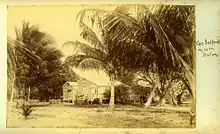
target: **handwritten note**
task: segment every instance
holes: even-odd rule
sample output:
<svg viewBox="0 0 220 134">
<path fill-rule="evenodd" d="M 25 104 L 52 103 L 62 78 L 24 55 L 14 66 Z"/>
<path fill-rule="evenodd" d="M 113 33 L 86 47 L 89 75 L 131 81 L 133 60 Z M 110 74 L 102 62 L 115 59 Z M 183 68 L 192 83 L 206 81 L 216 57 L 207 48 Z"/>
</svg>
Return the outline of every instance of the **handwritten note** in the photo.
<svg viewBox="0 0 220 134">
<path fill-rule="evenodd" d="M 199 52 L 201 53 L 203 58 L 210 57 L 217 57 L 215 58 L 219 57 L 219 53 L 216 48 L 218 44 L 219 46 L 220 44 L 220 39 L 206 39 L 201 41 L 197 41 L 197 43 L 196 43 L 198 47 L 197 51 L 198 49 L 198 53 Z"/>
</svg>

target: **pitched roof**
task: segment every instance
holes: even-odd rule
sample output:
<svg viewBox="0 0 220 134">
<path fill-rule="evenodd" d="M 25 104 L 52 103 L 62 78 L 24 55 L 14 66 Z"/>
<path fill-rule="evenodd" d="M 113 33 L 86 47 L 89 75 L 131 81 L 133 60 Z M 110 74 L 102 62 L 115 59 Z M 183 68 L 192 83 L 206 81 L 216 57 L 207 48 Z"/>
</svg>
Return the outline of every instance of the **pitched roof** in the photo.
<svg viewBox="0 0 220 134">
<path fill-rule="evenodd" d="M 77 86 L 79 84 L 76 82 L 72 82 L 68 81 L 61 87 L 64 87 L 68 85 L 73 86 Z"/>
<path fill-rule="evenodd" d="M 84 80 L 89 82 L 90 83 L 95 84 L 93 85 L 99 86 L 97 84 L 92 82 L 92 81 L 86 79 L 86 78 L 82 78 L 78 81 L 76 82 L 78 83 Z"/>
<path fill-rule="evenodd" d="M 80 71 L 80 70 L 75 68 L 74 71 L 75 73 L 78 77 L 79 78 L 78 81 L 75 82 L 78 82 L 84 79 L 96 85 L 101 86 L 109 86 L 110 82 L 109 79 L 106 74 L 100 71 L 98 74 L 96 71 Z M 122 82 L 116 81 L 115 85 L 119 85 L 123 83 L 120 83 Z"/>
<path fill-rule="evenodd" d="M 68 82 L 68 84 L 72 86 L 73 85 L 78 85 L 78 83 L 76 82 Z"/>
<path fill-rule="evenodd" d="M 92 70 L 88 70 L 82 71 L 79 69 L 74 68 L 74 72 L 75 72 L 82 78 L 80 79 L 84 78 L 89 81 L 97 85 L 108 85 L 109 83 L 109 79 L 107 75 L 102 71 L 97 72 L 97 71 Z"/>
</svg>

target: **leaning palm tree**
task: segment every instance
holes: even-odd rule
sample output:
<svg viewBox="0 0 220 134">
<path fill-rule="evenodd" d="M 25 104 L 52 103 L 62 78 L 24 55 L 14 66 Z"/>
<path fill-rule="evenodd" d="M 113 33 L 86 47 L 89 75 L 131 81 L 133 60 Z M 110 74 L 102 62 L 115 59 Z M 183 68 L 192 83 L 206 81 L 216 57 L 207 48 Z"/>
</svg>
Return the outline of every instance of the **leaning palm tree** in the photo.
<svg viewBox="0 0 220 134">
<path fill-rule="evenodd" d="M 42 75 L 44 76 L 47 71 L 45 66 L 50 64 L 56 65 L 57 63 L 57 59 L 62 55 L 60 51 L 59 51 L 50 45 L 54 43 L 54 41 L 51 36 L 45 33 L 40 31 L 38 27 L 35 25 L 31 25 L 27 22 L 23 22 L 23 24 L 22 28 L 16 28 L 15 31 L 16 35 L 16 39 L 11 39 L 13 38 L 8 37 L 8 60 L 7 58 L 8 66 L 8 72 L 9 76 L 14 76 L 12 77 L 7 77 L 12 79 L 9 85 L 12 84 L 11 97 L 11 103 L 13 99 L 14 89 L 14 87 L 21 88 L 23 89 L 30 86 L 34 84 L 36 84 L 40 83 L 35 80 Z M 52 75 L 51 73 L 48 75 Z"/>
<path fill-rule="evenodd" d="M 33 63 L 33 62 L 30 58 L 23 54 L 18 53 L 16 54 L 16 58 L 18 62 L 19 65 L 20 63 L 20 68 L 17 68 L 16 79 L 17 79 L 17 83 L 21 84 L 17 86 L 23 89 L 35 87 L 36 87 L 40 90 L 39 92 L 42 100 L 45 97 L 44 92 L 48 88 L 43 88 L 42 85 L 46 85 L 46 81 L 50 79 L 55 73 L 54 72 L 60 64 L 60 60 L 59 60 L 62 56 L 62 55 L 61 51 L 56 48 L 54 39 L 50 35 L 45 32 L 42 32 L 37 25 L 30 25 L 29 22 L 23 22 L 23 26 L 21 28 L 17 28 L 15 29 L 16 35 L 16 40 L 21 42 L 24 44 L 25 48 L 29 50 L 33 53 L 41 58 L 43 62 L 39 64 L 40 63 Z M 30 96 L 30 91 L 32 90 L 29 90 L 27 96 Z M 28 69 L 24 70 L 25 66 Z"/>
<path fill-rule="evenodd" d="M 134 6 L 136 14 L 132 16 L 127 9 L 130 7 L 125 6 L 119 7 L 117 13 L 111 14 L 108 16 L 112 17 L 111 21 L 107 20 L 110 24 L 105 26 L 105 30 L 111 33 L 113 39 L 118 40 L 126 40 L 131 42 L 131 44 L 140 46 L 144 49 L 149 49 L 151 53 L 147 51 L 145 52 L 145 56 L 140 55 L 145 59 L 151 58 L 151 60 L 146 60 L 141 63 L 145 71 L 152 63 L 157 65 L 159 75 L 164 73 L 167 78 L 166 72 L 170 72 L 167 70 L 178 71 L 181 67 L 181 71 L 185 74 L 181 79 L 188 85 L 190 90 L 193 97 L 192 107 L 192 111 L 195 112 L 195 30 L 195 10 L 194 6 L 181 6 L 171 5 L 153 6 L 138 5 Z"/>
<path fill-rule="evenodd" d="M 25 44 L 17 40 L 11 39 L 13 38 L 8 37 L 7 42 L 7 66 L 8 84 L 8 98 L 10 98 L 10 104 L 12 104 L 14 96 L 15 84 L 16 76 L 17 66 L 20 66 L 17 63 L 15 50 L 18 53 L 23 54 L 30 58 L 31 60 L 40 64 L 41 62 L 42 64 L 42 59 L 38 56 L 33 53 L 28 49 L 25 46 Z"/>
</svg>

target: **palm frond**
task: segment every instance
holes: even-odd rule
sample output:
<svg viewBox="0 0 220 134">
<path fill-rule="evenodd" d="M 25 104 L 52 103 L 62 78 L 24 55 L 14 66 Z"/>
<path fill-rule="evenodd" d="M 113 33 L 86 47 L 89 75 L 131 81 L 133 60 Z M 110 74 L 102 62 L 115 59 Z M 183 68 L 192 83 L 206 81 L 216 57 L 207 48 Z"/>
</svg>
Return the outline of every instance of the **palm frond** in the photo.
<svg viewBox="0 0 220 134">
<path fill-rule="evenodd" d="M 127 24 L 133 25 L 138 27 L 136 28 L 142 28 L 140 27 L 139 27 L 137 19 L 134 18 L 128 15 L 127 12 L 123 11 L 122 9 L 120 10 L 120 6 L 119 8 L 118 8 L 114 11 L 109 11 L 101 9 L 85 9 L 79 12 L 79 14 L 77 16 L 77 20 L 81 21 L 79 22 L 84 22 L 84 21 L 86 17 L 90 19 L 92 23 L 92 20 L 94 20 L 94 18 L 107 15 L 113 15 L 119 19 L 125 20 L 129 20 Z M 122 8 L 124 9 L 124 6 L 121 7 Z"/>
<path fill-rule="evenodd" d="M 180 52 L 180 50 L 186 48 L 184 43 L 179 45 L 181 47 L 176 47 L 177 45 L 174 34 L 176 33 L 173 33 L 179 30 L 172 27 L 170 26 L 174 24 L 178 25 L 177 21 L 172 20 L 173 22 L 168 25 L 169 20 L 164 20 L 165 15 L 166 16 L 170 18 L 169 19 L 175 18 L 173 17 L 178 17 L 179 14 L 183 14 L 183 13 L 179 11 L 183 11 L 184 7 L 168 6 L 163 5 L 165 6 L 157 6 L 156 11 L 152 12 L 154 13 L 148 11 L 147 7 L 143 7 L 141 6 L 138 13 L 141 14 L 141 18 L 139 17 L 139 23 L 136 23 L 136 25 L 125 25 L 130 22 L 130 15 L 129 19 L 125 17 L 121 17 L 120 15 L 112 13 L 113 14 L 111 19 L 113 20 L 109 27 L 107 26 L 109 29 L 106 31 L 111 31 L 111 35 L 115 37 L 111 38 L 114 40 L 124 40 L 122 39 L 131 40 L 140 40 L 141 44 L 145 46 L 149 45 L 151 41 L 151 43 L 157 45 L 162 45 L 156 47 L 162 50 L 163 56 L 167 61 L 171 61 L 173 65 L 177 64 L 181 64 L 188 68 L 186 63 L 183 63 L 186 61 L 182 57 L 181 53 L 185 51 Z M 150 31 L 152 33 L 151 29 L 154 29 L 154 34 L 152 37 L 156 38 L 154 39 L 150 38 L 147 41 L 144 35 L 148 35 Z M 188 19 L 189 14 L 188 12 L 185 16 L 181 16 L 178 18 L 182 18 L 182 20 L 181 24 L 184 24 L 186 22 L 186 19 L 190 20 L 192 19 Z M 140 25 L 137 27 L 142 27 L 142 29 L 136 29 L 137 25 Z M 143 43 L 141 37 L 145 39 Z M 173 15 L 170 17 L 166 14 Z M 183 29 L 186 26 L 182 25 Z M 122 33 L 126 33 L 127 34 L 122 34 Z M 188 25 L 190 24 L 185 24 Z M 177 30 L 175 31 L 172 30 Z M 121 33 L 119 34 L 116 33 Z M 181 43 L 183 42 L 178 42 Z"/>
<path fill-rule="evenodd" d="M 98 48 L 93 47 L 90 45 L 83 43 L 82 43 L 78 41 L 67 41 L 69 42 L 65 42 L 64 45 L 64 46 L 69 45 L 73 46 L 73 49 L 75 49 L 75 53 L 78 54 L 82 53 L 92 58 L 95 58 L 101 60 L 99 61 L 103 61 L 106 57 L 106 53 L 101 50 Z"/>
<path fill-rule="evenodd" d="M 16 36 L 16 40 L 17 40 L 24 43 L 29 49 L 37 51 L 39 49 L 41 49 L 37 47 L 43 47 L 41 46 L 50 47 L 55 44 L 55 39 L 54 41 L 53 37 L 46 33 L 40 31 L 38 26 L 36 25 L 32 25 L 30 26 L 29 22 L 23 22 L 23 27 L 21 28 L 16 28 L 15 30 Z"/>
<path fill-rule="evenodd" d="M 14 52 L 15 49 L 13 45 L 11 44 L 13 43 L 7 42 L 7 59 L 8 67 L 11 69 L 15 69 L 16 68 L 15 55 L 15 50 Z"/>
<path fill-rule="evenodd" d="M 33 52 L 26 48 L 24 43 L 17 40 L 13 40 L 12 38 L 8 37 L 8 44 L 9 44 L 15 47 L 16 46 L 17 47 L 19 52 L 24 54 L 31 58 L 32 60 L 38 63 L 42 63 L 42 59 L 38 56 L 33 53 Z"/>
<path fill-rule="evenodd" d="M 96 48 L 98 48 L 102 50 L 102 51 L 106 51 L 107 50 L 105 45 L 103 45 L 103 44 L 95 32 L 84 23 L 82 22 L 79 23 L 80 27 L 82 30 L 81 34 L 80 34 L 83 38 L 85 40 L 89 43 Z"/>
<path fill-rule="evenodd" d="M 65 64 L 68 65 L 79 68 L 83 70 L 102 70 L 106 69 L 106 66 L 104 62 L 94 58 L 90 57 L 86 55 L 71 55 L 73 56 L 69 56 L 65 61 Z"/>
</svg>

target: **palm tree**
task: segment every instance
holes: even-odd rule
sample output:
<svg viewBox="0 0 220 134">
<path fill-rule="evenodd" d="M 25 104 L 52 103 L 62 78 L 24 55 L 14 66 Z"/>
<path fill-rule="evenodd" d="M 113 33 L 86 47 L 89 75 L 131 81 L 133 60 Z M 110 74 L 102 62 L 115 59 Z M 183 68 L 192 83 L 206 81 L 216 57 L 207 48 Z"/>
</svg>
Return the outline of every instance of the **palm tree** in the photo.
<svg viewBox="0 0 220 134">
<path fill-rule="evenodd" d="M 165 69 L 171 69 L 174 71 L 181 69 L 184 73 L 189 84 L 190 89 L 192 92 L 193 100 L 194 100 L 192 105 L 195 105 L 195 37 L 195 16 L 194 18 L 195 12 L 194 6 L 163 5 L 157 6 L 135 5 L 127 6 L 129 5 L 122 5 L 117 8 L 113 11 L 107 11 L 99 9 L 86 9 L 82 10 L 79 14 L 81 22 L 86 20 L 84 19 L 89 17 L 90 21 L 94 23 L 95 19 L 93 18 L 100 18 L 101 15 L 104 16 L 104 24 L 103 30 L 113 42 L 127 42 L 123 45 L 130 45 L 134 47 L 139 47 L 142 51 L 134 51 L 130 53 L 125 49 L 125 51 L 120 53 L 131 57 L 126 59 L 122 60 L 126 62 L 122 65 L 127 65 L 139 67 L 146 71 L 155 64 L 159 74 L 168 71 Z M 130 9 L 134 9 L 131 15 Z M 193 107 L 191 111 L 196 111 Z M 132 54 L 135 58 L 131 58 Z"/>
<path fill-rule="evenodd" d="M 61 52 L 54 47 L 50 46 L 54 44 L 54 41 L 51 36 L 43 32 L 39 31 L 39 30 L 38 26 L 34 25 L 30 26 L 31 25 L 27 22 L 23 22 L 23 25 L 21 29 L 16 28 L 15 30 L 16 34 L 16 39 L 11 39 L 9 36 L 8 41 L 8 74 L 13 74 L 12 84 L 15 84 L 17 88 L 22 88 L 20 89 L 28 88 L 34 86 L 38 86 L 35 84 L 39 84 L 38 80 L 44 77 L 49 77 L 53 74 L 52 71 L 57 64 L 59 63 L 59 59 L 62 55 Z M 13 99 L 13 92 L 11 95 L 11 102 Z M 14 92 L 14 90 L 11 91 Z"/>
<path fill-rule="evenodd" d="M 36 25 L 30 25 L 29 22 L 24 22 L 22 28 L 18 29 L 18 27 L 15 32 L 16 32 L 16 40 L 17 40 L 24 43 L 26 48 L 41 58 L 43 62 L 40 64 L 31 62 L 29 58 L 22 54 L 17 54 L 17 60 L 19 60 L 19 62 L 24 64 L 28 68 L 24 76 L 25 79 L 21 79 L 22 74 L 22 68 L 17 74 L 18 78 L 17 76 L 18 82 L 22 84 L 21 88 L 30 88 L 35 87 L 39 88 L 40 98 L 44 100 L 47 92 L 47 86 L 49 82 L 48 81 L 56 74 L 56 70 L 60 65 L 61 63 L 60 58 L 63 56 L 60 50 L 58 50 L 55 46 L 55 42 L 53 38 L 48 34 L 44 32 L 40 31 L 39 27 Z"/>
<path fill-rule="evenodd" d="M 64 46 L 68 45 L 72 45 L 76 51 L 73 55 L 68 57 L 65 61 L 65 64 L 68 65 L 79 68 L 83 70 L 94 70 L 98 71 L 102 70 L 103 71 L 109 76 L 111 88 L 111 95 L 109 104 L 109 108 L 112 110 L 114 109 L 115 99 L 115 90 L 114 85 L 115 85 L 117 74 L 116 76 L 119 66 L 119 62 L 114 54 L 114 49 L 112 43 L 103 32 L 100 37 L 87 25 L 80 21 L 79 25 L 82 30 L 81 34 L 80 34 L 87 43 L 85 43 L 78 41 L 69 41 L 65 43 L 64 42 Z"/>
<path fill-rule="evenodd" d="M 18 53 L 23 54 L 30 58 L 31 60 L 40 64 L 41 62 L 42 64 L 42 59 L 38 56 L 33 53 L 28 49 L 25 46 L 25 44 L 17 40 L 11 39 L 13 38 L 8 37 L 7 42 L 7 66 L 8 84 L 8 96 L 6 97 L 10 98 L 10 104 L 12 104 L 14 96 L 15 84 L 17 68 L 18 65 L 16 59 L 16 55 L 15 50 Z"/>
</svg>

